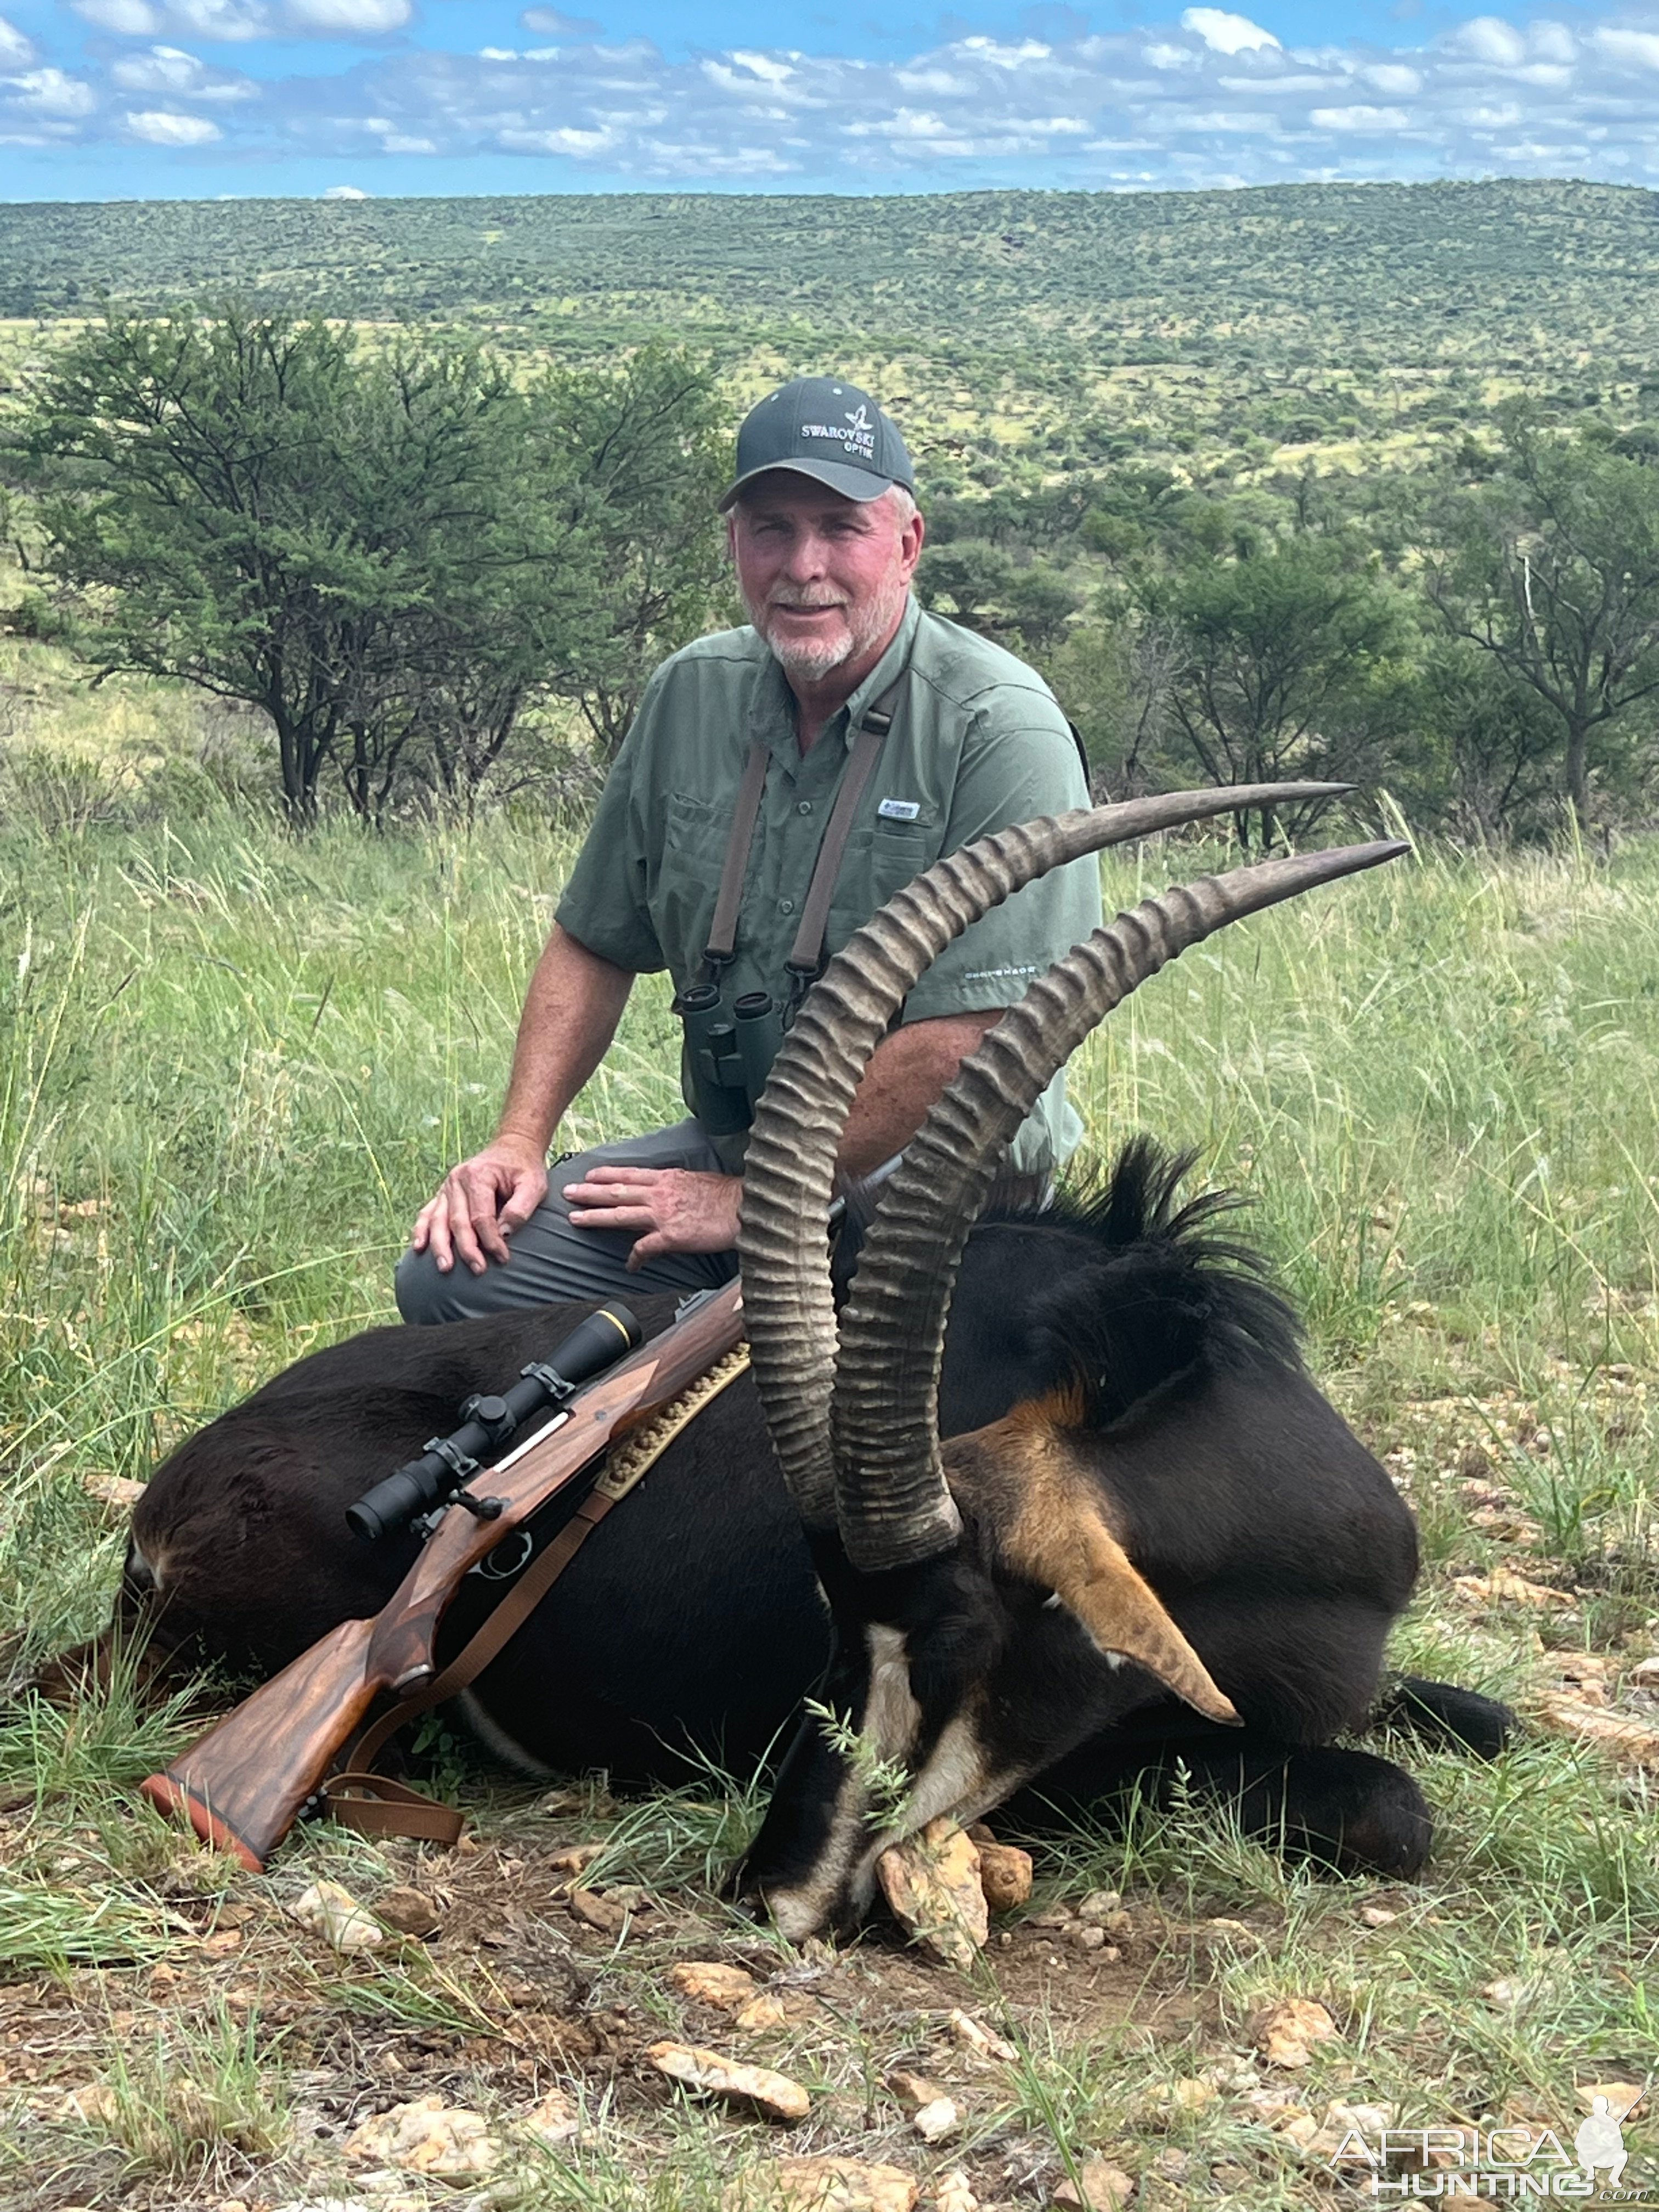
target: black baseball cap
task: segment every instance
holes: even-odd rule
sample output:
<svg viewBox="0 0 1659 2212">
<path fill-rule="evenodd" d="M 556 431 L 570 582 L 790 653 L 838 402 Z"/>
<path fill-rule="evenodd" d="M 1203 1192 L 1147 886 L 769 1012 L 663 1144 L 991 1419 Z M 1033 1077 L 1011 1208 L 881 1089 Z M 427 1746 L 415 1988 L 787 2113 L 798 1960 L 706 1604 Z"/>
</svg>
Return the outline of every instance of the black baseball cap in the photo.
<svg viewBox="0 0 1659 2212">
<path fill-rule="evenodd" d="M 761 401 L 744 419 L 737 438 L 737 478 L 719 502 L 719 511 L 726 513 L 753 479 L 779 468 L 804 475 L 853 500 L 868 502 L 898 483 L 915 493 L 914 467 L 898 428 L 868 394 L 845 380 L 829 377 L 795 379 Z"/>
</svg>

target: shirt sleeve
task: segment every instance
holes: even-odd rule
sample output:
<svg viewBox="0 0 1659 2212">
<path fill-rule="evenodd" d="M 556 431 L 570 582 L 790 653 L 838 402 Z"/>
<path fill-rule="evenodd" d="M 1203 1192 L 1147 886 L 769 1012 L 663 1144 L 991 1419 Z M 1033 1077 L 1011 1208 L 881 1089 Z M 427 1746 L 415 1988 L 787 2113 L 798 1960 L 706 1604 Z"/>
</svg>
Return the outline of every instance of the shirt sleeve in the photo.
<svg viewBox="0 0 1659 2212">
<path fill-rule="evenodd" d="M 1097 860 L 1091 854 L 1052 871 L 982 917 L 935 961 L 908 998 L 904 1022 L 1007 1006 L 1018 1001 L 1036 977 L 1101 924 L 1102 910 Z M 1089 804 L 1087 787 L 1071 732 L 1057 705 L 1032 691 L 1011 690 L 983 705 L 964 744 L 941 851 L 947 854 L 994 830 Z"/>
<path fill-rule="evenodd" d="M 611 769 L 589 830 L 556 908 L 556 920 L 567 933 L 597 955 L 634 974 L 659 972 L 668 965 L 656 933 L 647 902 L 649 877 L 645 825 L 649 807 L 650 763 L 659 710 L 660 680 L 653 676 L 633 724 Z"/>
</svg>

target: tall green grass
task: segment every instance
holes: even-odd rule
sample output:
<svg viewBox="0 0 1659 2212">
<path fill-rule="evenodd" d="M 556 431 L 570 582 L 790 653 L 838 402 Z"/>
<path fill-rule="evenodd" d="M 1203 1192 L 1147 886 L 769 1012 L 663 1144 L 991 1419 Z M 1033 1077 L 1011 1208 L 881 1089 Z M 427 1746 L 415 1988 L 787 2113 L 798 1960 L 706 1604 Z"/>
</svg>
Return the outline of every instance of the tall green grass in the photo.
<svg viewBox="0 0 1659 2212">
<path fill-rule="evenodd" d="M 492 820 L 474 836 L 371 840 L 341 824 L 297 845 L 250 810 L 214 801 L 181 819 L 60 828 L 27 815 L 0 826 L 0 1576 L 9 1626 L 45 1644 L 96 1622 L 111 1575 L 111 1532 L 80 1485 L 91 1472 L 141 1475 L 174 1437 L 301 1351 L 391 1315 L 390 1273 L 413 1212 L 444 1167 L 489 1133 L 523 988 L 578 841 L 574 830 Z M 1659 850 L 1641 845 L 1601 867 L 1577 856 L 1479 860 L 1429 854 L 1237 927 L 1150 983 L 1078 1055 L 1073 1085 L 1099 1155 L 1138 1127 L 1199 1150 L 1204 1174 L 1237 1187 L 1310 1321 L 1316 1359 L 1380 1414 L 1396 1390 L 1515 1382 L 1559 1401 L 1550 1462 L 1524 1462 L 1553 1534 L 1583 1552 L 1603 1523 L 1645 1527 L 1645 1432 L 1617 1447 L 1581 1412 L 1582 1377 L 1601 1364 L 1652 1356 L 1659 1279 Z M 677 1039 L 662 978 L 636 990 L 617 1046 L 565 1125 L 568 1145 L 641 1128 L 678 1112 Z M 1114 903 L 1225 855 L 1171 846 L 1115 860 L 1105 883 Z"/>
</svg>

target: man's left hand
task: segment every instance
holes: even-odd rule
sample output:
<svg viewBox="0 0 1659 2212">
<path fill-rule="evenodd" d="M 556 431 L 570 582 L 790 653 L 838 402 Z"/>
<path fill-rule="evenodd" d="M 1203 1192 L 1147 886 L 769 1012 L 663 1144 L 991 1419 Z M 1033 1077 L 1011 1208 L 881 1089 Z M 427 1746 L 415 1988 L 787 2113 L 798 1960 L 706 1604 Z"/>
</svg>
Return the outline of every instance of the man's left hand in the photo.
<svg viewBox="0 0 1659 2212">
<path fill-rule="evenodd" d="M 621 1231 L 636 1237 L 627 1263 L 630 1273 L 661 1254 L 720 1252 L 736 1249 L 741 1215 L 742 1181 L 738 1176 L 673 1169 L 652 1169 L 615 1164 L 595 1167 L 586 1180 L 563 1186 L 573 1225 L 586 1229 Z"/>
</svg>

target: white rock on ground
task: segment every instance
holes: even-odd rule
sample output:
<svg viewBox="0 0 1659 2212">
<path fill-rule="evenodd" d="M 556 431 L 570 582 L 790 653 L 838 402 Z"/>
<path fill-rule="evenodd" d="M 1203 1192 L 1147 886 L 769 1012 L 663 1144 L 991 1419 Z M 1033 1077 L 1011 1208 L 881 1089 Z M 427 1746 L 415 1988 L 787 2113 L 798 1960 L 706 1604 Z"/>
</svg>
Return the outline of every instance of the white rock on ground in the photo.
<svg viewBox="0 0 1659 2212">
<path fill-rule="evenodd" d="M 877 1869 L 884 1893 L 896 1917 L 920 1947 L 958 1972 L 969 1972 L 988 1937 L 988 1913 L 979 1873 L 979 1848 L 969 1837 L 943 1816 L 881 1854 Z"/>
<path fill-rule="evenodd" d="M 488 2176 L 501 2160 L 501 2149 L 483 2115 L 467 2108 L 446 2106 L 441 2096 L 433 2094 L 392 2108 L 363 2122 L 344 2145 L 346 2156 L 451 2180 L 465 2181 Z"/>
<path fill-rule="evenodd" d="M 1133 2197 L 1136 2185 L 1123 2170 L 1102 2159 L 1093 2159 L 1080 2166 L 1076 2181 L 1068 2177 L 1054 2190 L 1054 2204 L 1083 2209 L 1083 2212 L 1122 2212 Z"/>
<path fill-rule="evenodd" d="M 374 1915 L 337 1883 L 323 1881 L 311 1885 L 288 1908 L 289 1915 L 300 1927 L 327 1942 L 335 1950 L 349 1954 L 380 1948 L 388 1940 Z"/>
<path fill-rule="evenodd" d="M 901 2069 L 887 2076 L 887 2087 L 905 2112 L 916 2132 L 928 2143 L 937 2142 L 957 2130 L 963 2118 L 957 2103 L 945 2087 L 927 2076 Z"/>
<path fill-rule="evenodd" d="M 565 2091 L 556 2087 L 549 2089 L 529 2111 L 520 2116 L 519 2124 L 544 2146 L 555 2147 L 576 2138 L 580 2123 L 575 2104 Z"/>
<path fill-rule="evenodd" d="M 949 2170 L 935 2183 L 931 2200 L 931 2212 L 980 2212 L 980 2205 L 966 2174 L 960 2168 Z"/>
<path fill-rule="evenodd" d="M 977 2056 L 1003 2063 L 1012 2063 L 1019 2055 L 1013 2045 L 961 2008 L 953 2008 L 947 2016 L 946 2027 L 953 2039 L 963 2049 Z"/>
<path fill-rule="evenodd" d="M 743 2063 L 703 2048 L 665 2039 L 650 2046 L 644 2054 L 647 2063 L 667 2077 L 695 2089 L 749 2106 L 766 2118 L 793 2124 L 806 2118 L 811 2107 L 809 2094 L 802 2085 L 770 2069 Z"/>
<path fill-rule="evenodd" d="M 1328 2009 L 1316 2001 L 1291 1996 L 1259 2010 L 1249 2022 L 1249 2033 L 1256 2050 L 1271 2063 L 1287 2069 L 1299 2069 L 1310 2063 L 1313 2045 L 1334 2038 L 1338 2032 Z"/>
<path fill-rule="evenodd" d="M 723 2212 L 915 2212 L 920 2191 L 913 2177 L 891 2166 L 828 2155 L 781 2158 L 741 2177 L 723 2193 Z"/>
</svg>

